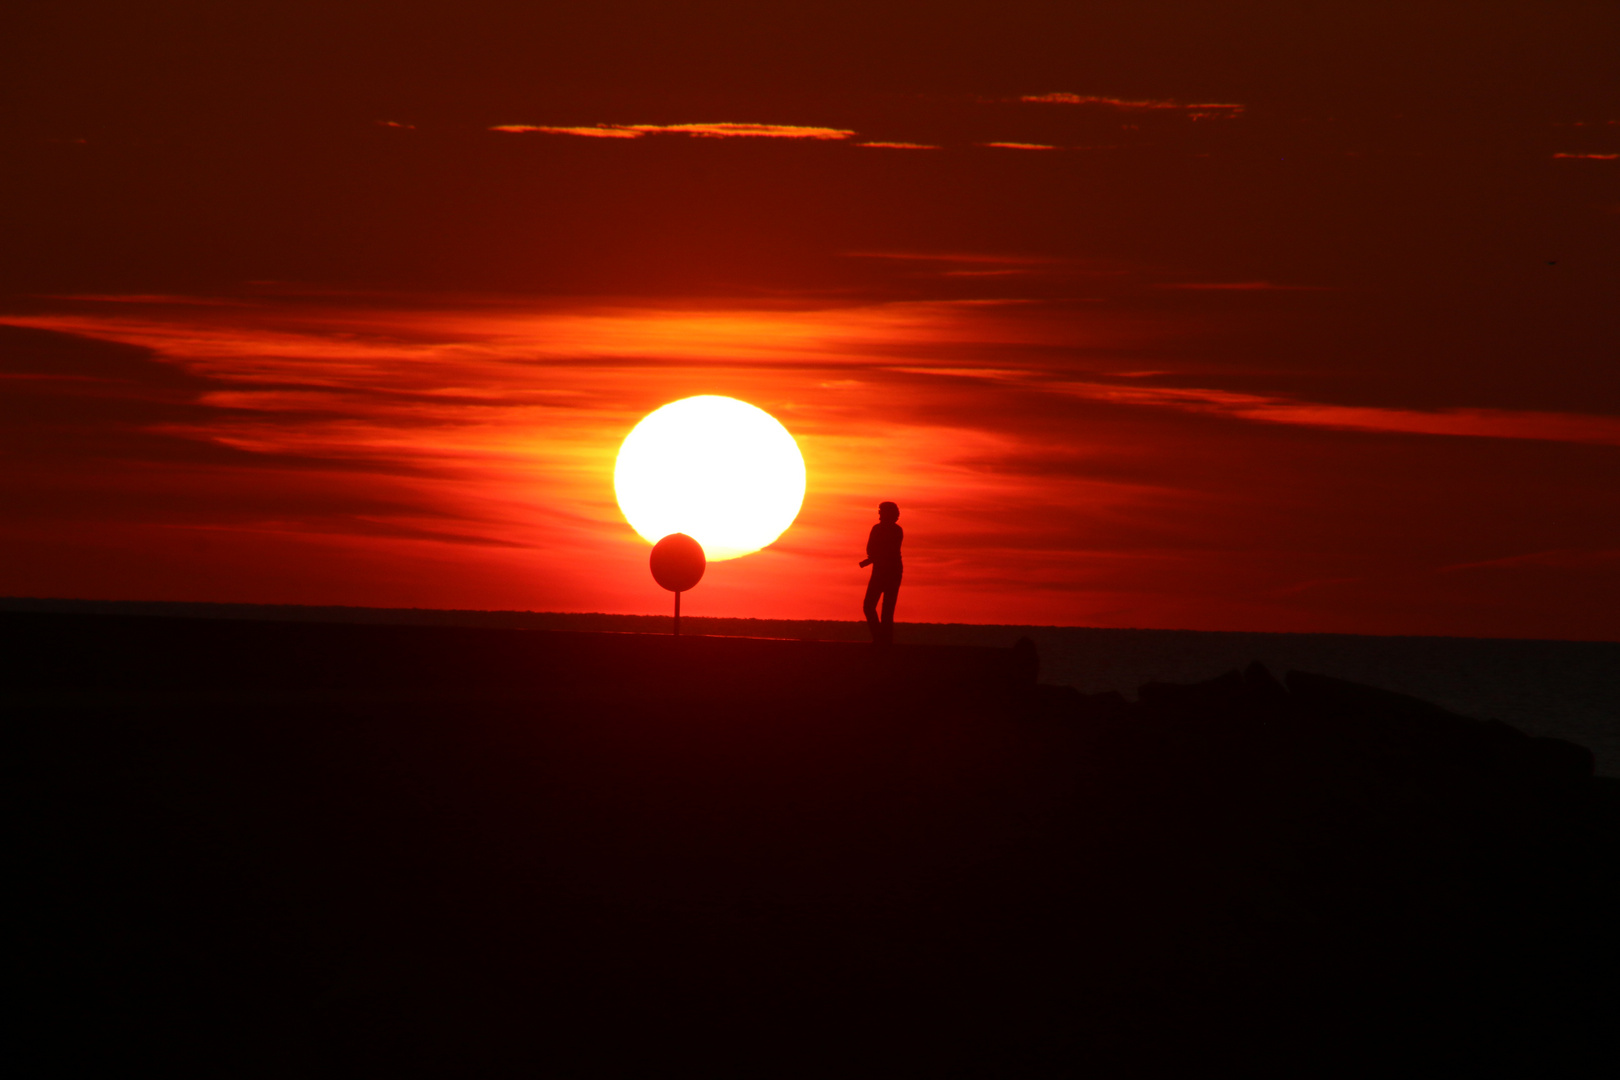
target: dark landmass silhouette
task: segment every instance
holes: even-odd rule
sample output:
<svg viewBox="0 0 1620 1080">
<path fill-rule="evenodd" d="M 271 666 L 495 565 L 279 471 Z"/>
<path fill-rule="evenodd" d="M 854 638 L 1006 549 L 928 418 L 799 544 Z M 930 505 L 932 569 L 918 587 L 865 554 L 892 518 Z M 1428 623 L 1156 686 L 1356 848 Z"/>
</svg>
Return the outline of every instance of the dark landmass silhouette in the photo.
<svg viewBox="0 0 1620 1080">
<path fill-rule="evenodd" d="M 1144 682 L 1199 682 L 1258 660 L 1277 673 L 1293 669 L 1316 672 L 1420 697 L 1464 715 L 1499 719 L 1535 735 L 1561 738 L 1587 746 L 1595 755 L 1598 775 L 1620 775 L 1620 642 L 1381 636 L 1323 633 L 1283 633 L 900 622 L 895 629 L 896 641 L 906 644 L 1006 647 L 1025 636 L 1038 645 L 1044 680 L 1092 693 L 1116 690 L 1132 700 Z M 175 602 L 0 598 L 0 610 L 158 615 L 193 618 L 670 633 L 671 617 L 615 614 Z M 687 614 L 682 618 L 684 634 L 854 641 L 870 640 L 867 625 L 858 621 L 721 618 Z"/>
<path fill-rule="evenodd" d="M 1607 1064 L 1620 964 L 1620 781 L 1593 777 L 1587 749 L 1340 679 L 1252 667 L 1197 684 L 1146 684 L 1135 699 L 1041 683 L 1034 644 L 1002 649 L 430 626 L 306 623 L 0 611 L 0 687 L 13 806 L 13 972 L 19 1073 L 131 1066 L 227 1075 L 595 1075 L 681 1071 L 734 1075 L 1156 1075 L 1583 1074 Z"/>
</svg>

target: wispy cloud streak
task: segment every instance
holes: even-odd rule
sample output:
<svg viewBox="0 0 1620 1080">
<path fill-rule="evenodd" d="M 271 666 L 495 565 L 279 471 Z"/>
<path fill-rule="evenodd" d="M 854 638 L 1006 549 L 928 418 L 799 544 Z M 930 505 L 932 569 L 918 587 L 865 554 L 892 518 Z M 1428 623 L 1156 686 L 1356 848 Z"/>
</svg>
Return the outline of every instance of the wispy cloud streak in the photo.
<svg viewBox="0 0 1620 1080">
<path fill-rule="evenodd" d="M 1131 112 L 1146 111 L 1179 112 L 1191 115 L 1234 117 L 1244 112 L 1246 106 L 1236 103 L 1184 103 L 1169 99 L 1131 99 L 1102 95 L 1085 95 L 1068 92 L 1053 92 L 1044 94 L 1024 95 L 1014 99 L 1020 103 L 1096 107 Z"/>
<path fill-rule="evenodd" d="M 1327 287 L 1321 286 L 1295 285 L 1279 284 L 1267 281 L 1241 281 L 1239 282 L 1194 282 L 1160 283 L 1156 288 L 1193 291 L 1329 291 Z"/>
<path fill-rule="evenodd" d="M 1122 404 L 1164 407 L 1219 414 L 1252 421 L 1371 432 L 1479 438 L 1522 439 L 1620 446 L 1620 417 L 1549 412 L 1472 408 L 1422 410 L 1331 404 L 1203 388 L 1142 387 L 1095 383 L 1070 383 L 1064 388 L 1082 397 Z"/>
<path fill-rule="evenodd" d="M 491 126 L 490 131 L 520 134 L 533 133 L 575 136 L 593 138 L 634 139 L 649 135 L 669 134 L 721 139 L 740 138 L 801 139 L 817 141 L 839 141 L 854 138 L 856 131 L 816 126 L 725 122 L 719 123 L 645 124 L 600 124 L 584 126 L 559 126 L 516 124 Z"/>
<path fill-rule="evenodd" d="M 514 124 L 492 126 L 489 131 L 517 134 L 534 133 L 581 136 L 591 138 L 630 139 L 640 138 L 643 132 L 630 128 L 605 125 L 585 126 L 554 126 Z"/>
</svg>

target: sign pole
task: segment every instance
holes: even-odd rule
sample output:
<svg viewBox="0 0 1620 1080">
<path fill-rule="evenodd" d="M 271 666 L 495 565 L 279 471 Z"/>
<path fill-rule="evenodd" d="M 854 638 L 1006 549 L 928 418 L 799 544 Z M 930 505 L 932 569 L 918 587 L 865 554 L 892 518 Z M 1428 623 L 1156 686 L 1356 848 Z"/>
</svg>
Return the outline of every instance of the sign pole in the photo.
<svg viewBox="0 0 1620 1080">
<path fill-rule="evenodd" d="M 650 568 L 655 581 L 662 587 L 675 594 L 674 605 L 673 636 L 680 636 L 681 593 L 694 587 L 702 578 L 708 562 L 700 544 L 691 537 L 681 533 L 672 533 L 659 540 L 654 546 L 650 556 Z"/>
</svg>

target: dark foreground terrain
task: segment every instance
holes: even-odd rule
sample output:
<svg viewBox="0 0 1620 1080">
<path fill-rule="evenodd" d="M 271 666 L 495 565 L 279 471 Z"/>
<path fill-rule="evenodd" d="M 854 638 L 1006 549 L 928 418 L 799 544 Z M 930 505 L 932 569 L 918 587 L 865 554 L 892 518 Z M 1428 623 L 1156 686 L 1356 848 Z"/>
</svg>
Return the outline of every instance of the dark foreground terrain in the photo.
<svg viewBox="0 0 1620 1080">
<path fill-rule="evenodd" d="M 1259 660 L 1273 672 L 1309 671 L 1415 696 L 1463 715 L 1501 719 L 1531 734 L 1568 740 L 1593 750 L 1597 775 L 1620 778 L 1620 641 L 1573 641 L 1377 636 L 1330 633 L 1271 633 L 1089 627 L 906 623 L 896 625 L 896 641 L 908 645 L 967 645 L 1002 649 L 1027 636 L 1039 649 L 1042 680 L 1094 693 L 1112 690 L 1134 700 L 1137 688 L 1147 682 L 1198 682 Z M 0 597 L 0 612 L 161 616 L 229 620 L 407 625 L 669 634 L 670 616 L 548 612 L 368 608 L 360 607 Z M 692 614 L 690 603 L 682 625 L 697 635 L 864 642 L 870 637 L 864 621 L 723 618 Z"/>
<path fill-rule="evenodd" d="M 506 630 L 0 613 L 0 693 L 11 809 L 12 1075 L 122 1074 L 136 1065 L 223 1076 L 728 1074 L 735 1075 L 1608 1075 L 1620 969 L 1620 781 L 1593 779 L 1588 751 L 1345 682 L 1252 669 L 1193 686 L 1148 685 L 1137 702 L 1036 685 L 1034 651 L 708 638 Z"/>
</svg>

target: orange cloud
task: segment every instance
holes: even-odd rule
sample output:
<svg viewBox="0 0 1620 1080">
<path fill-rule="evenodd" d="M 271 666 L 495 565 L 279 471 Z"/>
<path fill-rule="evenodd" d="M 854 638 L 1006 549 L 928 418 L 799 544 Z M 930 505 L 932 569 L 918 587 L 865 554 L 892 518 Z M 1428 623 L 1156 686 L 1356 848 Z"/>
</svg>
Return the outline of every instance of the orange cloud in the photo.
<svg viewBox="0 0 1620 1080">
<path fill-rule="evenodd" d="M 1244 112 L 1245 105 L 1234 103 L 1197 103 L 1185 104 L 1169 99 L 1128 99 L 1099 95 L 1083 95 L 1065 92 L 1056 92 L 1036 95 L 1023 95 L 1015 100 L 1024 103 L 1081 106 L 1096 106 L 1129 111 L 1184 111 L 1196 117 L 1234 116 Z"/>
<path fill-rule="evenodd" d="M 561 134 L 599 138 L 632 139 L 641 137 L 642 132 L 628 128 L 608 125 L 565 127 L 534 125 L 497 125 L 488 130 L 507 133 L 534 133 Z"/>
<path fill-rule="evenodd" d="M 150 297 L 148 312 L 6 317 L 8 322 L 129 342 L 158 350 L 199 374 L 229 379 L 232 396 L 210 399 L 235 409 L 278 412 L 307 406 L 324 395 L 375 388 L 379 382 L 406 392 L 418 374 L 429 396 L 414 402 L 414 409 L 463 408 L 465 396 L 494 402 L 513 373 L 505 366 L 516 356 L 594 364 L 615 360 L 632 362 L 626 373 L 639 372 L 639 361 L 784 365 L 807 363 L 826 370 L 877 364 L 894 373 L 990 377 L 983 364 L 949 367 L 891 364 L 895 349 L 933 350 L 950 343 L 1000 348 L 1015 344 L 1059 344 L 1046 326 L 993 315 L 975 303 L 895 303 L 822 310 L 666 310 L 578 304 L 550 310 L 342 310 L 328 314 L 319 306 L 257 326 L 258 312 L 214 304 L 168 315 L 154 305 L 184 307 L 170 298 Z M 1115 404 L 1218 413 L 1252 421 L 1368 431 L 1620 445 L 1620 416 L 1473 408 L 1426 410 L 1343 405 L 1193 386 L 1171 387 L 1064 380 L 1021 366 L 994 369 L 999 380 L 1015 382 L 1030 392 L 1078 397 Z M 1042 261 L 1019 256 L 910 253 L 860 253 L 868 257 L 987 265 L 992 271 Z"/>
<path fill-rule="evenodd" d="M 986 142 L 977 145 L 985 147 L 996 148 L 1026 150 L 1054 150 L 1058 148 L 1054 145 L 1017 142 Z"/>
<path fill-rule="evenodd" d="M 600 124 L 588 126 L 498 125 L 488 130 L 509 133 L 536 133 L 569 135 L 597 138 L 633 139 L 652 134 L 678 134 L 704 138 L 785 138 L 830 141 L 851 139 L 856 133 L 852 130 L 813 126 L 724 122 L 720 123 L 648 124 Z"/>
<path fill-rule="evenodd" d="M 1558 152 L 1551 155 L 1555 159 L 1593 160 L 1611 161 L 1620 159 L 1620 153 L 1593 153 L 1571 152 Z"/>
<path fill-rule="evenodd" d="M 754 137 L 823 140 L 847 140 L 857 133 L 852 130 L 813 126 L 741 123 L 689 123 L 668 125 L 627 125 L 633 130 L 649 133 L 668 133 L 717 138 Z"/>
<path fill-rule="evenodd" d="M 938 145 L 903 142 L 869 141 L 854 144 L 861 147 L 878 148 L 925 150 L 933 150 L 942 149 Z"/>
</svg>

